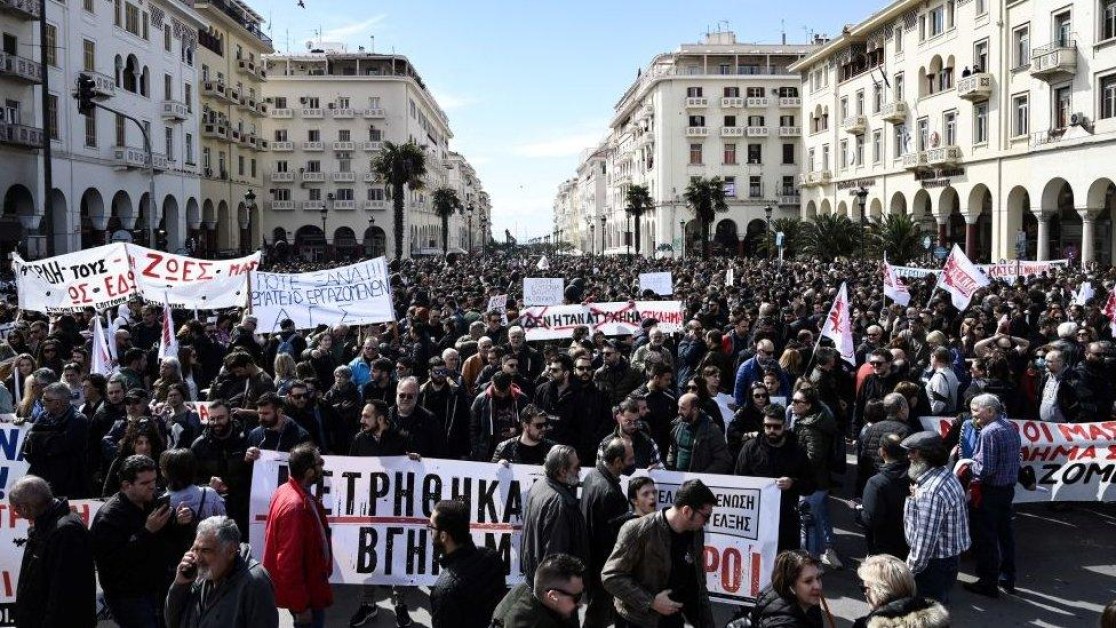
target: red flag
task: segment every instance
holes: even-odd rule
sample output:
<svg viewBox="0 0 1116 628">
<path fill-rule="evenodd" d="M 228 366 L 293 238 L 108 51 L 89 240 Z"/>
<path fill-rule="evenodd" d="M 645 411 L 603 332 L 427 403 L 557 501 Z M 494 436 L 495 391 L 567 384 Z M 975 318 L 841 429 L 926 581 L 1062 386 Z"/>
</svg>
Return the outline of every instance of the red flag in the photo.
<svg viewBox="0 0 1116 628">
<path fill-rule="evenodd" d="M 169 357 L 177 358 L 179 349 L 178 342 L 173 329 L 172 311 L 167 300 L 166 294 L 164 294 L 164 301 L 163 320 L 160 341 L 158 356 L 159 360 Z"/>
<path fill-rule="evenodd" d="M 950 293 L 953 305 L 959 310 L 963 310 L 967 307 L 976 291 L 980 288 L 989 285 L 989 280 L 969 259 L 959 247 L 955 244 L 943 267 L 938 286 Z"/>
<path fill-rule="evenodd" d="M 884 295 L 902 306 L 907 306 L 910 300 L 910 294 L 907 286 L 900 281 L 894 271 L 893 267 L 884 259 Z"/>
</svg>

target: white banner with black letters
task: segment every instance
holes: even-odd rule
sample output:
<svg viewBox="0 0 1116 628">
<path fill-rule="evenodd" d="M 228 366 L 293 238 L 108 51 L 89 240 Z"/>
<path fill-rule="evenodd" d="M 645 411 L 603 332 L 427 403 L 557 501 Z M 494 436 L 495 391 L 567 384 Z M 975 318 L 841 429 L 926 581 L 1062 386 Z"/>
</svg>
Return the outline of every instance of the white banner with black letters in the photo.
<svg viewBox="0 0 1116 628">
<path fill-rule="evenodd" d="M 257 316 L 259 329 L 266 334 L 278 330 L 280 321 L 290 318 L 298 329 L 312 329 L 320 324 L 333 325 L 342 324 L 357 325 L 395 321 L 386 259 L 381 257 L 348 266 L 296 274 L 287 274 L 256 272 L 251 273 L 250 307 L 253 315 Z"/>
</svg>

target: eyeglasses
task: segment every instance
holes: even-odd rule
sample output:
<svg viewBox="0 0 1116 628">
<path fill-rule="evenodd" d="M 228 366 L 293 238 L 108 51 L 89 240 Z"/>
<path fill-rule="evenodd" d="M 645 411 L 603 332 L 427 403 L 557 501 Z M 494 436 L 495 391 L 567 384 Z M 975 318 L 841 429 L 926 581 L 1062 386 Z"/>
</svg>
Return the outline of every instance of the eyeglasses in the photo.
<svg viewBox="0 0 1116 628">
<path fill-rule="evenodd" d="M 584 592 L 574 593 L 569 592 L 559 588 L 555 588 L 550 590 L 564 595 L 570 598 L 576 604 L 580 604 Z"/>
<path fill-rule="evenodd" d="M 397 398 L 399 399 L 406 400 L 415 399 L 416 395 L 415 394 L 403 393 L 397 393 Z"/>
<path fill-rule="evenodd" d="M 426 529 L 432 532 L 438 532 L 443 531 L 435 525 L 431 524 L 432 523 L 427 523 L 425 527 L 426 527 Z"/>
<path fill-rule="evenodd" d="M 698 386 L 696 385 L 688 385 L 686 388 L 687 391 L 696 391 L 698 390 Z"/>
<path fill-rule="evenodd" d="M 548 422 L 542 422 L 540 423 L 533 423 L 529 424 L 530 427 L 537 430 L 544 430 L 549 428 Z"/>
<path fill-rule="evenodd" d="M 702 516 L 703 521 L 708 522 L 711 517 L 712 513 L 712 509 L 707 512 L 698 510 L 694 510 L 695 514 Z"/>
<path fill-rule="evenodd" d="M 879 367 L 884 365 L 885 363 L 882 361 L 875 360 L 877 361 L 870 361 L 869 364 L 873 367 Z"/>
</svg>

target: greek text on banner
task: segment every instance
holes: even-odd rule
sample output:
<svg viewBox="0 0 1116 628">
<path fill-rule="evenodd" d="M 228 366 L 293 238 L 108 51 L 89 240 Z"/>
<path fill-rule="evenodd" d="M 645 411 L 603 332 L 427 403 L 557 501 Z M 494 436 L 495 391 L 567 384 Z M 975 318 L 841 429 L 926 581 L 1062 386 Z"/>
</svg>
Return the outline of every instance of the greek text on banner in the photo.
<svg viewBox="0 0 1116 628">
<path fill-rule="evenodd" d="M 524 308 L 519 315 L 529 341 L 571 338 L 575 327 L 588 326 L 591 333 L 602 332 L 606 335 L 624 335 L 633 334 L 640 329 L 642 319 L 653 318 L 658 320 L 660 329 L 667 333 L 681 330 L 683 323 L 683 310 L 681 301 L 640 301 L 636 302 L 612 302 Z"/>
<path fill-rule="evenodd" d="M 255 272 L 251 274 L 250 307 L 262 331 L 271 332 L 278 329 L 280 321 L 290 318 L 298 329 L 311 329 L 320 324 L 365 324 L 395 321 L 386 259 L 382 257 L 342 267 L 298 274 L 286 274 Z"/>
</svg>

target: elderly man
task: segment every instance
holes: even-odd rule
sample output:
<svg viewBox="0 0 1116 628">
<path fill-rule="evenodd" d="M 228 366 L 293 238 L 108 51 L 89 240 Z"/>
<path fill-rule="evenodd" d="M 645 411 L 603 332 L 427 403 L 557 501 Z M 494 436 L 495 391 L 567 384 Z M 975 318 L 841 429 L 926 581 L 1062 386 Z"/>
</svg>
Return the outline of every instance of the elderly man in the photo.
<svg viewBox="0 0 1116 628">
<path fill-rule="evenodd" d="M 973 548 L 977 563 L 978 582 L 963 584 L 965 590 L 990 597 L 998 597 L 998 583 L 1009 593 L 1013 593 L 1016 575 L 1012 504 L 1020 469 L 1021 441 L 1018 431 L 1004 417 L 1002 404 L 994 394 L 980 394 L 970 402 L 970 410 L 979 434 L 975 449 L 970 488 L 970 499 L 973 530 Z"/>
<path fill-rule="evenodd" d="M 922 431 L 907 437 L 901 444 L 907 451 L 910 464 L 908 475 L 914 484 L 911 494 L 904 505 L 904 528 L 910 550 L 906 561 L 915 577 L 919 593 L 948 605 L 950 592 L 957 577 L 960 555 L 971 546 L 965 492 L 957 478 L 948 467 L 948 452 L 940 436 L 932 431 Z"/>
<path fill-rule="evenodd" d="M 168 628 L 222 628 L 228 626 L 247 626 L 263 628 L 278 628 L 278 612 L 270 576 L 251 555 L 249 546 L 241 543 L 240 531 L 233 520 L 224 516 L 214 516 L 202 521 L 198 526 L 192 547 L 182 558 L 175 571 L 175 578 L 166 601 L 165 617 Z"/>
<path fill-rule="evenodd" d="M 545 365 L 545 361 L 539 351 L 532 348 L 527 344 L 525 330 L 519 326 L 513 326 L 508 329 L 508 346 L 509 354 L 514 355 L 519 361 L 519 371 L 530 380 L 534 381 L 541 375 Z"/>
<path fill-rule="evenodd" d="M 31 522 L 23 552 L 22 567 L 17 585 L 16 596 L 19 601 L 14 610 L 16 626 L 91 628 L 96 625 L 96 582 L 94 572 L 94 561 L 90 537 L 80 517 L 71 511 L 66 498 L 55 498 L 48 483 L 44 479 L 26 474 L 11 487 L 9 494 L 10 505 L 17 515 Z"/>
<path fill-rule="evenodd" d="M 567 445 L 556 445 L 547 453 L 544 463 L 545 479 L 536 482 L 530 489 L 524 509 L 522 533 L 520 547 L 520 561 L 527 582 L 531 582 L 540 563 L 548 556 L 556 554 L 568 554 L 587 562 L 589 557 L 589 543 L 585 518 L 580 509 L 575 489 L 580 481 L 580 463 L 575 449 Z"/>
<path fill-rule="evenodd" d="M 731 473 L 733 461 L 723 433 L 707 414 L 701 411 L 698 396 L 692 393 L 688 393 L 681 396 L 678 401 L 678 416 L 672 424 L 670 446 L 668 450 L 666 465 L 667 469 L 695 473 Z"/>
<path fill-rule="evenodd" d="M 774 369 L 778 375 L 781 391 L 791 391 L 790 381 L 785 372 L 779 367 L 775 350 L 775 345 L 770 339 L 764 338 L 757 341 L 755 355 L 741 364 L 736 373 L 734 387 L 734 397 L 738 407 L 746 407 L 751 401 L 749 397 L 752 384 L 763 379 L 765 370 Z"/>
<path fill-rule="evenodd" d="M 493 345 L 491 338 L 484 336 L 477 341 L 477 351 L 464 360 L 461 368 L 463 383 L 470 395 L 475 395 L 478 391 L 476 385 L 477 379 L 486 365 L 488 354 Z"/>
<path fill-rule="evenodd" d="M 649 329 L 648 336 L 649 342 L 635 350 L 631 359 L 631 366 L 641 372 L 646 372 L 648 365 L 655 361 L 665 364 L 673 369 L 673 357 L 670 350 L 665 344 L 665 333 L 657 326 Z M 657 357 L 658 360 L 654 360 L 652 356 Z"/>
<path fill-rule="evenodd" d="M 89 445 L 89 423 L 85 416 L 79 413 L 70 402 L 70 391 L 66 384 L 58 382 L 47 385 L 42 394 L 43 411 L 38 420 L 31 425 L 24 442 L 23 456 L 30 464 L 28 473 L 42 478 L 48 482 L 55 493 L 74 498 L 86 497 L 91 493 L 88 484 L 86 455 Z"/>
<path fill-rule="evenodd" d="M 418 404 L 419 389 L 418 380 L 414 377 L 407 377 L 399 382 L 396 394 L 396 404 L 390 409 L 389 418 L 396 427 L 409 435 L 410 451 L 424 457 L 440 457 L 445 447 L 445 439 L 444 432 L 433 414 Z"/>
<path fill-rule="evenodd" d="M 1093 420 L 1096 416 L 1096 408 L 1093 402 L 1091 393 L 1084 384 L 1078 371 L 1068 367 L 1063 351 L 1054 349 L 1045 354 L 1047 372 L 1043 378 L 1039 411 L 1039 418 L 1043 421 L 1059 423 L 1073 423 Z"/>
</svg>

